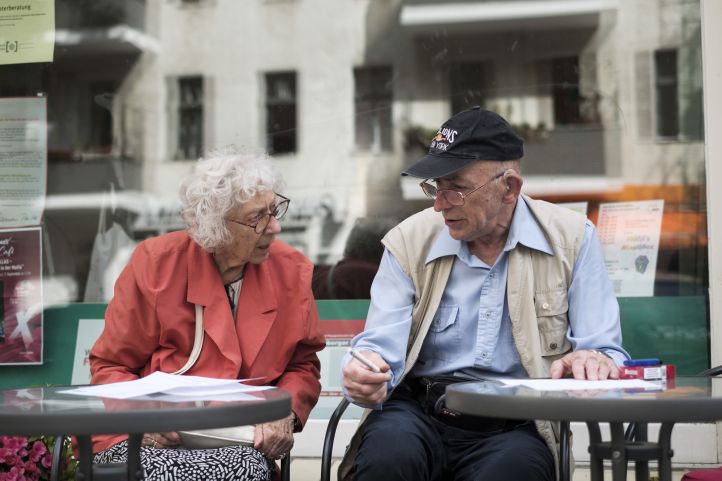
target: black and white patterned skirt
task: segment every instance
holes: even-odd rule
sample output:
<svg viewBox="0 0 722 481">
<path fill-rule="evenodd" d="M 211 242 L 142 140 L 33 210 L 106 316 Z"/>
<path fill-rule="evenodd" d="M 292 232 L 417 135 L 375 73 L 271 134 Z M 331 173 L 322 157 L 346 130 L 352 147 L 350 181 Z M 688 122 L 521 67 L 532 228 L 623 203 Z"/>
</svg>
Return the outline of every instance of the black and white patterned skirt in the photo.
<svg viewBox="0 0 722 481">
<path fill-rule="evenodd" d="M 197 480 L 220 481 L 269 481 L 272 473 L 270 464 L 262 453 L 250 446 L 239 445 L 213 449 L 192 450 L 155 448 L 143 446 L 140 448 L 141 464 L 145 474 L 145 481 L 184 481 Z M 127 463 L 128 444 L 126 440 L 113 445 L 109 448 L 94 455 L 93 463 Z"/>
</svg>

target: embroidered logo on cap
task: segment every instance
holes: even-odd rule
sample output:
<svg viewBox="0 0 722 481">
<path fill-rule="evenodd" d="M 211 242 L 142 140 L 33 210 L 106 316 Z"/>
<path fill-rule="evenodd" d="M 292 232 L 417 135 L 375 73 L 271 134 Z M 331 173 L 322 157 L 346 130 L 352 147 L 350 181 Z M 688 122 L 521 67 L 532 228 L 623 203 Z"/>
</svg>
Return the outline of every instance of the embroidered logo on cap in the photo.
<svg viewBox="0 0 722 481">
<path fill-rule="evenodd" d="M 456 135 L 458 135 L 458 131 L 448 128 L 441 127 L 438 131 L 436 135 L 431 142 L 430 149 L 434 149 L 442 151 L 446 151 L 450 144 L 454 142 Z"/>
</svg>

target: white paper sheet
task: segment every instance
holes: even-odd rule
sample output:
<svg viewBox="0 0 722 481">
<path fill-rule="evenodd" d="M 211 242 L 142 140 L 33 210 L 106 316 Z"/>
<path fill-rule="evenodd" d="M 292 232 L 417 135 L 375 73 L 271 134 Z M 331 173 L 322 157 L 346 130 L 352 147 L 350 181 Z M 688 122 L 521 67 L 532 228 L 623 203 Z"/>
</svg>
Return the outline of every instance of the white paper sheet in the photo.
<svg viewBox="0 0 722 481">
<path fill-rule="evenodd" d="M 167 402 L 181 402 L 204 401 L 257 401 L 263 399 L 251 394 L 239 392 L 233 393 L 197 396 L 189 395 L 178 396 L 173 394 L 157 393 L 146 396 L 136 397 L 132 399 L 136 400 L 145 400 Z"/>
<path fill-rule="evenodd" d="M 497 380 L 507 386 L 525 386 L 536 390 L 545 391 L 589 390 L 612 389 L 659 389 L 659 384 L 653 382 L 636 379 L 610 380 L 592 381 L 594 380 L 560 379 L 518 379 L 502 378 Z"/>
<path fill-rule="evenodd" d="M 106 397 L 120 399 L 125 399 L 159 393 L 171 394 L 178 396 L 191 396 L 195 398 L 204 398 L 204 396 L 215 396 L 236 393 L 245 393 L 269 389 L 269 386 L 250 386 L 241 383 L 249 380 L 219 379 L 196 376 L 174 375 L 161 372 L 155 372 L 146 377 L 130 381 L 81 387 L 62 391 L 62 393 L 89 396 Z"/>
</svg>

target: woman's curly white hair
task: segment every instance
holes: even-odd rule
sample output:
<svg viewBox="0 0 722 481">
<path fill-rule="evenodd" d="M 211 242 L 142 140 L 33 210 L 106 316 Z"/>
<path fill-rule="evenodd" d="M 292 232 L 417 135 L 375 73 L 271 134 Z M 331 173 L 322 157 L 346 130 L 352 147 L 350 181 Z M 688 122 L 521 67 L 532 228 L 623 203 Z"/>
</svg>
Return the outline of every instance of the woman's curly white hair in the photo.
<svg viewBox="0 0 722 481">
<path fill-rule="evenodd" d="M 180 188 L 181 214 L 190 237 L 206 251 L 213 252 L 230 241 L 230 234 L 225 218 L 230 212 L 259 193 L 271 190 L 278 192 L 282 186 L 281 178 L 273 166 L 268 155 L 251 149 L 230 146 L 212 151 L 198 161 L 193 171 L 182 180 Z"/>
</svg>

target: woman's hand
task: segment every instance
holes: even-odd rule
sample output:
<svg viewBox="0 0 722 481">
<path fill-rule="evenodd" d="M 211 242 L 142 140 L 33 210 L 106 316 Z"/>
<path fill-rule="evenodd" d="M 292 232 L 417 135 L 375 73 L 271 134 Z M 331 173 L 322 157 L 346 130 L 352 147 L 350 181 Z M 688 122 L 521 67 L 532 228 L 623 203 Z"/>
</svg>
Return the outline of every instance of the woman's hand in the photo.
<svg viewBox="0 0 722 481">
<path fill-rule="evenodd" d="M 179 434 L 176 432 L 167 432 L 163 433 L 144 433 L 141 445 L 157 448 L 175 448 L 181 444 L 181 440 Z"/>
<path fill-rule="evenodd" d="M 262 424 L 255 425 L 254 447 L 261 452 L 268 458 L 274 460 L 283 458 L 292 448 L 294 441 L 293 435 L 295 419 L 295 415 L 292 412 L 289 416 L 280 420 Z"/>
</svg>

